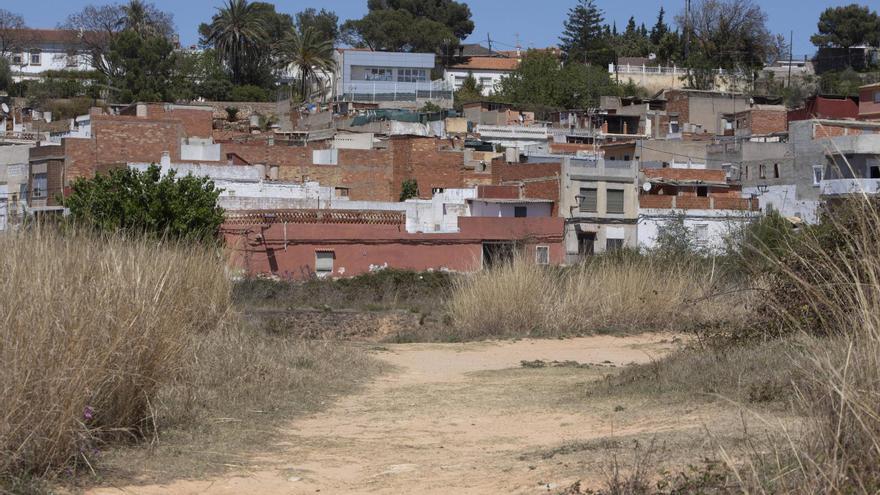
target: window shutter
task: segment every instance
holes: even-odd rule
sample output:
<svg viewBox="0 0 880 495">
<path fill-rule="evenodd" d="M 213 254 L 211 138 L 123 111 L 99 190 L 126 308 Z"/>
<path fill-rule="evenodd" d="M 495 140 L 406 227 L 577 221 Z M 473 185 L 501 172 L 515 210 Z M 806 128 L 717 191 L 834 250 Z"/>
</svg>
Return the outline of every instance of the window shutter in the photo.
<svg viewBox="0 0 880 495">
<path fill-rule="evenodd" d="M 334 253 L 329 251 L 319 251 L 315 253 L 316 258 L 315 267 L 316 273 L 332 273 L 333 269 L 334 259 Z"/>
<path fill-rule="evenodd" d="M 597 212 L 597 189 L 593 188 L 582 188 L 580 191 L 581 200 L 580 203 L 579 208 L 581 212 Z"/>
<path fill-rule="evenodd" d="M 624 213 L 624 190 L 618 190 L 608 189 L 607 192 L 607 213 Z"/>
</svg>

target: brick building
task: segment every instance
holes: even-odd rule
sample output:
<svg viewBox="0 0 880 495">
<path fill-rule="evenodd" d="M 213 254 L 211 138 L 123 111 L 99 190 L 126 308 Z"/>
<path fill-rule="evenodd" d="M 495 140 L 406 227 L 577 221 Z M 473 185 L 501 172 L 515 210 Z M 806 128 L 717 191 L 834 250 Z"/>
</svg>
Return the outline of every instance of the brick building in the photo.
<svg viewBox="0 0 880 495">
<path fill-rule="evenodd" d="M 724 248 L 724 239 L 734 230 L 761 214 L 757 198 L 742 198 L 741 186 L 728 180 L 724 170 L 671 168 L 645 169 L 641 171 L 642 188 L 639 195 L 638 242 L 640 248 L 651 249 L 656 247 L 659 234 L 671 222 L 681 220 L 691 236 L 693 245 L 713 251 Z"/>
</svg>

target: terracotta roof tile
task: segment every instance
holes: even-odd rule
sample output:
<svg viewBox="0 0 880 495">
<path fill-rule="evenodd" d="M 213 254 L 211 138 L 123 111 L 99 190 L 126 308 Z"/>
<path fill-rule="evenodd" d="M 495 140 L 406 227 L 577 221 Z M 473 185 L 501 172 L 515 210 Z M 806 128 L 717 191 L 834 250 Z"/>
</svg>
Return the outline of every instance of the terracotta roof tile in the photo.
<svg viewBox="0 0 880 495">
<path fill-rule="evenodd" d="M 480 70 L 513 71 L 520 65 L 517 59 L 497 57 L 469 57 L 465 62 L 451 65 L 450 64 L 449 69 Z"/>
</svg>

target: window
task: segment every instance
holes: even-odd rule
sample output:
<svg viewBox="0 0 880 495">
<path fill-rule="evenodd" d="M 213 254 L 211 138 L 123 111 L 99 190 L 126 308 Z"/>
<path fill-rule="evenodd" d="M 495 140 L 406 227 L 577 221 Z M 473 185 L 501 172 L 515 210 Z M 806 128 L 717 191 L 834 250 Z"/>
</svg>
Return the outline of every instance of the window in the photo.
<svg viewBox="0 0 880 495">
<path fill-rule="evenodd" d="M 880 91 L 874 92 L 873 99 L 874 103 L 880 103 Z"/>
<path fill-rule="evenodd" d="M 607 192 L 607 197 L 606 212 L 609 213 L 620 214 L 624 213 L 624 190 L 619 190 L 609 189 Z"/>
<path fill-rule="evenodd" d="M 484 88 L 488 88 L 493 87 L 493 82 L 491 77 L 481 77 L 479 80 L 480 85 L 484 87 Z"/>
<path fill-rule="evenodd" d="M 28 189 L 27 184 L 20 184 L 19 193 L 19 197 L 20 197 L 22 201 L 27 202 L 28 196 Z"/>
<path fill-rule="evenodd" d="M 318 277 L 325 277 L 329 276 L 333 273 L 335 253 L 331 251 L 315 251 L 315 272 Z"/>
<path fill-rule="evenodd" d="M 527 217 L 527 207 L 525 206 L 515 206 L 514 209 L 514 217 L 517 218 L 523 218 Z"/>
<path fill-rule="evenodd" d="M 23 55 L 21 54 L 14 54 L 12 57 L 12 64 L 15 65 L 23 65 Z"/>
<path fill-rule="evenodd" d="M 78 55 L 74 54 L 67 54 L 66 59 L 66 66 L 69 67 L 75 67 L 79 65 Z"/>
<path fill-rule="evenodd" d="M 444 193 L 445 189 L 446 188 L 438 187 L 434 187 L 436 188 L 432 188 L 432 195 L 436 194 L 440 194 Z"/>
<path fill-rule="evenodd" d="M 880 179 L 880 166 L 869 166 L 869 178 L 874 179 Z"/>
<path fill-rule="evenodd" d="M 579 204 L 579 210 L 582 212 L 597 212 L 597 188 L 581 188 L 579 198 L 578 196 Z"/>
<path fill-rule="evenodd" d="M 764 179 L 766 178 L 766 167 L 764 164 L 760 164 L 759 167 L 759 178 Z"/>
<path fill-rule="evenodd" d="M 398 69 L 398 82 L 422 82 L 427 81 L 427 77 L 425 69 Z"/>
<path fill-rule="evenodd" d="M 606 239 L 606 251 L 610 252 L 617 251 L 623 249 L 624 239 L 614 239 L 608 238 L 610 239 Z"/>
<path fill-rule="evenodd" d="M 368 81 L 392 81 L 393 71 L 389 68 L 366 68 L 364 75 L 364 79 Z"/>
<path fill-rule="evenodd" d="M 748 165 L 746 165 L 744 169 L 745 171 L 745 178 L 747 181 L 750 177 L 750 166 Z"/>
<path fill-rule="evenodd" d="M 625 154 L 623 158 L 624 161 L 630 161 L 630 155 L 626 154 Z"/>
<path fill-rule="evenodd" d="M 708 197 L 708 187 L 704 186 L 698 186 L 696 189 L 696 193 L 698 197 Z"/>
<path fill-rule="evenodd" d="M 33 65 L 41 65 L 41 53 L 37 52 L 38 53 L 31 53 L 30 56 L 30 64 Z"/>
<path fill-rule="evenodd" d="M 819 186 L 821 181 L 823 180 L 823 168 L 821 165 L 813 166 L 813 186 Z"/>
<path fill-rule="evenodd" d="M 773 168 L 773 178 L 780 178 L 780 172 L 779 165 L 778 163 L 774 163 Z"/>
<path fill-rule="evenodd" d="M 596 238 L 596 233 L 591 233 L 582 232 L 577 234 L 578 248 L 578 252 L 579 256 L 590 256 L 594 254 L 594 250 Z"/>
<path fill-rule="evenodd" d="M 34 174 L 33 179 L 33 199 L 44 199 L 48 196 L 47 185 L 47 173 L 40 173 L 38 174 Z"/>
<path fill-rule="evenodd" d="M 350 191 L 350 189 L 346 187 L 336 187 L 334 190 L 336 198 L 337 197 L 349 197 Z"/>
<path fill-rule="evenodd" d="M 549 265 L 550 259 L 549 250 L 549 246 L 536 246 L 536 263 L 540 265 Z"/>
</svg>

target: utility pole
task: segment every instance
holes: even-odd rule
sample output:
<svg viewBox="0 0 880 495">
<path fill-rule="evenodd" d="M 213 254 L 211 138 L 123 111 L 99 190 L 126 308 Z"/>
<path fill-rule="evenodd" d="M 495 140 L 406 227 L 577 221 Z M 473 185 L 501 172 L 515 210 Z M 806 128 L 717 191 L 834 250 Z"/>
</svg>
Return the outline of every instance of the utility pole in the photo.
<svg viewBox="0 0 880 495">
<path fill-rule="evenodd" d="M 690 0 L 685 0 L 685 25 L 684 27 L 685 33 L 684 53 L 685 61 L 687 61 L 689 56 L 690 34 Z"/>
<path fill-rule="evenodd" d="M 491 53 L 492 51 L 492 41 L 490 35 L 490 33 L 487 33 L 487 38 L 488 48 Z"/>
<path fill-rule="evenodd" d="M 791 88 L 791 79 L 793 51 L 793 29 L 790 33 L 789 59 L 788 64 L 788 87 Z"/>
</svg>

